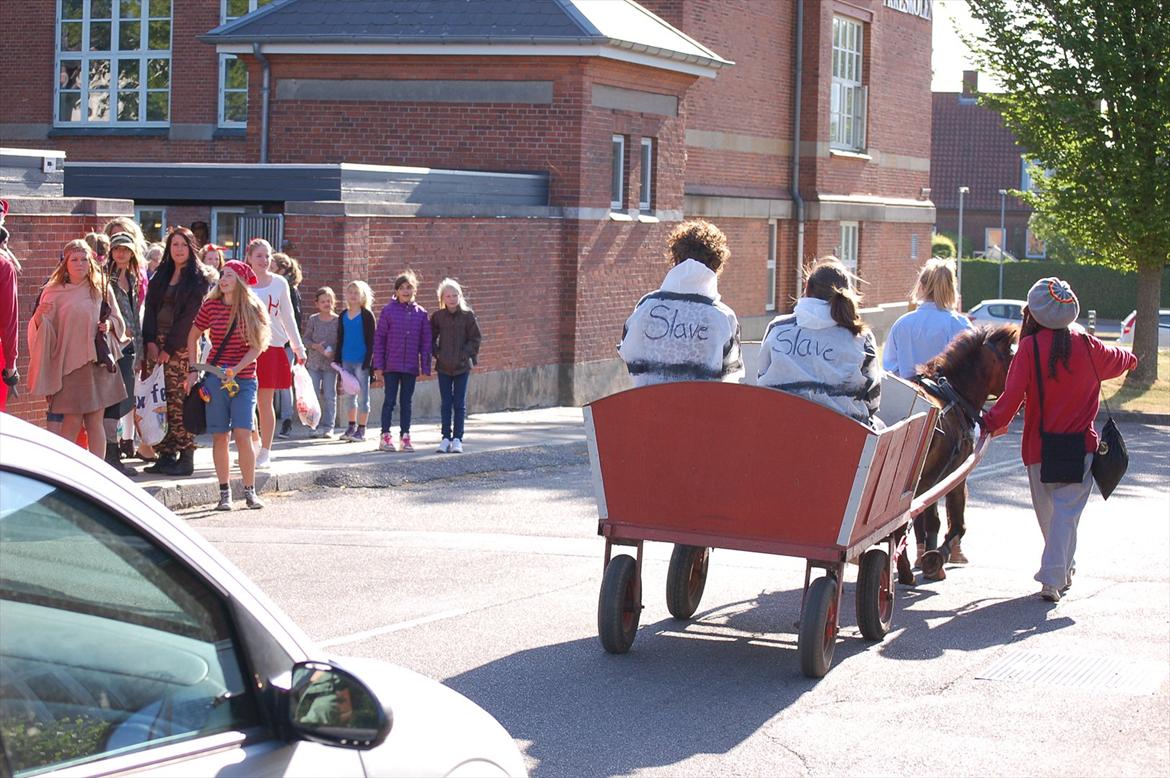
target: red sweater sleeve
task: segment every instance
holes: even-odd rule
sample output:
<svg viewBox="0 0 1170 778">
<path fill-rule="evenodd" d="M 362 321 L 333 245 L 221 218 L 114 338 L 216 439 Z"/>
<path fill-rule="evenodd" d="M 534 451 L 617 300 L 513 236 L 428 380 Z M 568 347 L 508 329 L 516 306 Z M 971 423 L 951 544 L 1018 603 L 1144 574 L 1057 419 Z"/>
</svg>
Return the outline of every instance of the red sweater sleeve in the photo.
<svg viewBox="0 0 1170 778">
<path fill-rule="evenodd" d="M 988 432 L 996 432 L 1008 426 L 1016 415 L 1024 402 L 1026 391 L 1032 382 L 1034 372 L 1032 351 L 1035 347 L 1036 339 L 1032 336 L 1021 341 L 1007 373 L 1004 391 L 991 409 L 984 414 L 984 421 Z"/>
<path fill-rule="evenodd" d="M 0 365 L 0 370 L 16 366 L 19 351 L 19 343 L 17 338 L 18 320 L 17 287 L 15 269 L 11 261 L 6 257 L 0 256 L 0 341 L 3 345 L 3 357 L 5 364 Z"/>
<path fill-rule="evenodd" d="M 1114 378 L 1136 367 L 1138 360 L 1130 351 L 1118 347 L 1106 345 L 1095 337 L 1091 337 L 1086 339 L 1090 347 L 1090 356 L 1097 372 L 1097 376 L 1102 382 Z"/>
</svg>

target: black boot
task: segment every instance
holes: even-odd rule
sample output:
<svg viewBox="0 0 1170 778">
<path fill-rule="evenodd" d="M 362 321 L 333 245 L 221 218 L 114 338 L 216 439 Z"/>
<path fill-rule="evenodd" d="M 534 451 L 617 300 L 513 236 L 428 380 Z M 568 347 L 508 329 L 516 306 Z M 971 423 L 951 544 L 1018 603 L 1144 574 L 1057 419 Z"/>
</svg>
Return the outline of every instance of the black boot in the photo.
<svg viewBox="0 0 1170 778">
<path fill-rule="evenodd" d="M 128 477 L 138 475 L 135 470 L 122 464 L 120 460 L 120 452 L 118 444 L 114 443 L 107 443 L 106 447 L 105 460 L 113 468 L 122 474 Z"/>
<path fill-rule="evenodd" d="M 144 468 L 144 473 L 169 475 L 169 469 L 173 467 L 177 461 L 178 455 L 174 453 L 165 453 L 159 452 L 157 460 L 154 464 Z"/>
<path fill-rule="evenodd" d="M 165 471 L 167 475 L 180 476 L 189 476 L 193 474 L 194 468 L 193 460 L 195 448 L 183 450 L 179 455 L 177 460 Z"/>
<path fill-rule="evenodd" d="M 119 443 L 119 451 L 122 458 L 128 459 L 133 457 L 135 453 L 133 440 L 121 440 Z"/>
</svg>

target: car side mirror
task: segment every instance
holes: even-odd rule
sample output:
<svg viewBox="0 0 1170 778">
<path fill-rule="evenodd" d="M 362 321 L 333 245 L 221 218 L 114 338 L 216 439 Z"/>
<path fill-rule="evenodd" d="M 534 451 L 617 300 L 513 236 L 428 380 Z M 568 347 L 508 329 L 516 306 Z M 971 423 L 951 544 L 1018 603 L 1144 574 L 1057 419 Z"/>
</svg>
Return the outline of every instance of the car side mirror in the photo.
<svg viewBox="0 0 1170 778">
<path fill-rule="evenodd" d="M 302 739 L 325 744 L 365 750 L 375 747 L 384 741 L 392 728 L 392 712 L 363 682 L 348 672 L 329 663 L 314 661 L 298 662 L 293 668 L 288 713 L 291 728 Z"/>
</svg>

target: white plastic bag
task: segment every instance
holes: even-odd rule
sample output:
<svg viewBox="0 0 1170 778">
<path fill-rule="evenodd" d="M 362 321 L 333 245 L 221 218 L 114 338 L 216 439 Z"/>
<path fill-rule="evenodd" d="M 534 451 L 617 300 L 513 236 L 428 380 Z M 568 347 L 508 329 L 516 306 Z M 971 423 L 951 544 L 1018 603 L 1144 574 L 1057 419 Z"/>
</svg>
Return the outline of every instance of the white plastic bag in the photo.
<svg viewBox="0 0 1170 778">
<path fill-rule="evenodd" d="M 134 398 L 135 402 L 134 415 L 142 441 L 148 445 L 154 446 L 160 443 L 166 435 L 168 428 L 164 366 L 160 364 L 144 379 L 140 375 L 136 376 Z"/>
<path fill-rule="evenodd" d="M 300 364 L 295 364 L 292 369 L 292 377 L 296 398 L 296 408 L 302 424 L 312 429 L 316 428 L 321 418 L 321 409 L 312 378 L 305 367 Z"/>
<path fill-rule="evenodd" d="M 360 385 L 355 375 L 349 371 L 336 364 L 331 364 L 332 368 L 339 374 L 342 393 L 348 395 L 358 395 L 360 392 Z"/>
</svg>

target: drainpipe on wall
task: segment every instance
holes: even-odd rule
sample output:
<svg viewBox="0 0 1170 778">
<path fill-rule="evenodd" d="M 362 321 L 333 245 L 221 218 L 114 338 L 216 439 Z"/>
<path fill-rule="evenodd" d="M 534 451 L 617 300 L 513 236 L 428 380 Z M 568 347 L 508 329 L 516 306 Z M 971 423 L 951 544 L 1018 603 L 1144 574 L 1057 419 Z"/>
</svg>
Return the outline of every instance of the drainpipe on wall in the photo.
<svg viewBox="0 0 1170 778">
<path fill-rule="evenodd" d="M 795 32 L 793 124 L 793 146 L 791 170 L 791 193 L 794 201 L 797 226 L 795 273 L 795 292 L 794 297 L 798 298 L 802 295 L 804 281 L 803 272 L 803 263 L 805 228 L 804 202 L 800 193 L 801 125 L 803 61 L 803 0 L 797 0 L 796 5 Z"/>
<path fill-rule="evenodd" d="M 261 113 L 260 146 L 260 164 L 268 163 L 268 135 L 270 83 L 270 62 L 262 52 L 260 43 L 253 43 L 253 52 L 262 66 Z"/>
</svg>

